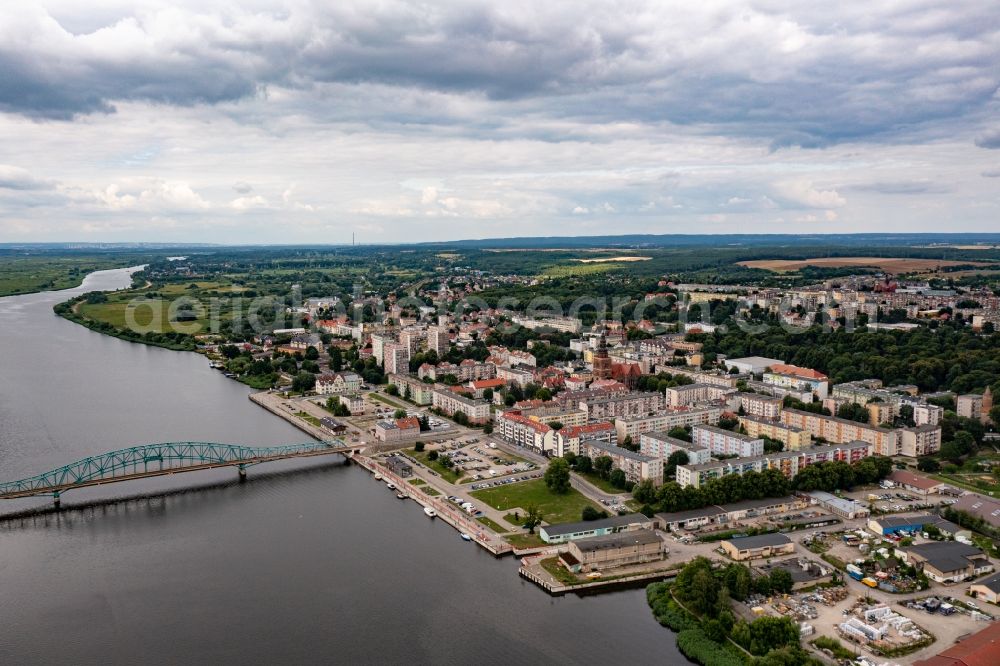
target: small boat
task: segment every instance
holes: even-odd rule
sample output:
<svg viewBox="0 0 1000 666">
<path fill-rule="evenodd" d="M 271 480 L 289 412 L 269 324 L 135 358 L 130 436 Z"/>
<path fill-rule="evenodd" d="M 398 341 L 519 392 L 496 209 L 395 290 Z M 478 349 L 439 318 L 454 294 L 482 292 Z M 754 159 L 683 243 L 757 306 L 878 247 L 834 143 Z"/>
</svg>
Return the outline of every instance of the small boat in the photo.
<svg viewBox="0 0 1000 666">
<path fill-rule="evenodd" d="M 425 514 L 429 517 L 433 518 L 437 516 L 436 512 L 433 508 L 429 507 L 425 507 L 423 510 Z"/>
<path fill-rule="evenodd" d="M 400 499 L 406 499 L 409 497 L 403 492 L 398 492 L 396 496 Z"/>
<path fill-rule="evenodd" d="M 391 490 L 395 490 L 396 488 L 395 484 L 394 484 L 391 482 L 387 482 L 386 485 L 387 488 Z"/>
<path fill-rule="evenodd" d="M 374 478 L 377 481 L 381 481 L 383 477 L 382 476 L 380 473 L 375 473 Z"/>
<path fill-rule="evenodd" d="M 472 540 L 471 536 L 465 533 L 461 533 L 460 535 L 462 539 L 466 541 L 470 541 Z"/>
</svg>

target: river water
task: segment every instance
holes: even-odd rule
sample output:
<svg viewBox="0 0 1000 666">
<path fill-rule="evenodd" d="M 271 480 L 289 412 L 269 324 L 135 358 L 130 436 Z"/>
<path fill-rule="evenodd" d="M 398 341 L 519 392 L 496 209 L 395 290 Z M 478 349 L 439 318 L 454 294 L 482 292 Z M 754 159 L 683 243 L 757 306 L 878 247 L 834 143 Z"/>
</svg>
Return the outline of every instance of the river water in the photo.
<svg viewBox="0 0 1000 666">
<path fill-rule="evenodd" d="M 639 589 L 589 597 L 552 598 L 517 575 L 515 559 L 496 560 L 441 522 L 428 520 L 414 502 L 403 502 L 359 468 L 334 461 L 251 467 L 248 483 L 237 483 L 235 470 L 219 470 L 76 491 L 63 495 L 64 510 L 0 521 L 0 664 L 363 663 L 680 663 L 673 635 L 655 623 Z M 303 433 L 248 401 L 246 388 L 211 370 L 202 356 L 133 344 L 99 334 L 55 316 L 51 306 L 83 291 L 116 289 L 129 285 L 128 270 L 93 273 L 79 289 L 0 299 L 0 481 L 21 478 L 97 453 L 143 443 L 192 440 L 268 445 L 306 441 Z M 44 499 L 0 500 L 0 513 L 11 514 L 47 505 Z"/>
</svg>

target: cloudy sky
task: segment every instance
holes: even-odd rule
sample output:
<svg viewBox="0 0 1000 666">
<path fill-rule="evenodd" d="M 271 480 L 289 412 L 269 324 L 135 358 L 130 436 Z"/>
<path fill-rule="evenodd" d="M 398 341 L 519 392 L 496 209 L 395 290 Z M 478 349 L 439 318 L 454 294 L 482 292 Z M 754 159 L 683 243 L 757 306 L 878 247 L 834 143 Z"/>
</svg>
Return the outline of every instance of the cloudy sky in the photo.
<svg viewBox="0 0 1000 666">
<path fill-rule="evenodd" d="M 188 0 L 25 1 L 0 6 L 0 241 L 164 241 L 320 243 L 385 242 L 507 236 L 627 233 L 1000 231 L 1000 9 L 984 0 L 849 2 L 667 2 L 468 2 Z"/>
</svg>

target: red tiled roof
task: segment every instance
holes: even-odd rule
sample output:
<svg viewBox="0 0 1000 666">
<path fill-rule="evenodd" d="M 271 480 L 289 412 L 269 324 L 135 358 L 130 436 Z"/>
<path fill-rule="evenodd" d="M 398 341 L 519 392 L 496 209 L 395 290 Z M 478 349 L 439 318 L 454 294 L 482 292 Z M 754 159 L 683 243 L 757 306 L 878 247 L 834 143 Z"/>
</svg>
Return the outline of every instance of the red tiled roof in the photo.
<svg viewBox="0 0 1000 666">
<path fill-rule="evenodd" d="M 485 379 L 483 380 L 475 380 L 471 383 L 474 389 L 482 389 L 502 387 L 506 384 L 505 380 L 501 379 Z"/>
<path fill-rule="evenodd" d="M 399 429 L 414 429 L 412 428 L 420 429 L 420 424 L 418 418 L 414 417 L 405 417 L 407 418 L 398 419 L 394 422 Z"/>
<path fill-rule="evenodd" d="M 1000 663 L 1000 623 L 993 622 L 984 629 L 943 650 L 936 656 L 915 663 L 914 666 L 994 666 Z"/>
<path fill-rule="evenodd" d="M 942 485 L 942 483 L 933 479 L 901 470 L 895 470 L 890 474 L 889 479 L 895 482 L 922 489 L 926 491 Z"/>
<path fill-rule="evenodd" d="M 787 364 L 776 364 L 770 367 L 770 372 L 787 375 L 811 379 L 824 380 L 828 379 L 827 376 L 815 370 Z"/>
</svg>

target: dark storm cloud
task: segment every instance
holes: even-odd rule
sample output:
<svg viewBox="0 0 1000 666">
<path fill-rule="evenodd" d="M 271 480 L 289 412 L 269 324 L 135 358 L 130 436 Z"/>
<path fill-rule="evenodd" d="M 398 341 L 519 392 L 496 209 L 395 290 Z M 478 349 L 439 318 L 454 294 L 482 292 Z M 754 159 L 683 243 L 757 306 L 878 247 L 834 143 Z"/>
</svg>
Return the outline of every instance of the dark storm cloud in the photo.
<svg viewBox="0 0 1000 666">
<path fill-rule="evenodd" d="M 364 104 L 373 86 L 444 93 L 492 102 L 494 117 L 460 121 L 430 113 L 419 121 L 444 125 L 459 121 L 467 131 L 487 133 L 506 114 L 594 123 L 627 122 L 687 125 L 712 133 L 761 139 L 775 150 L 789 146 L 811 147 L 915 132 L 937 121 L 980 117 L 990 112 L 1000 79 L 997 14 L 988 4 L 972 0 L 931 8 L 919 1 L 861 10 L 823 5 L 812 8 L 762 0 L 724 9 L 664 3 L 576 3 L 563 5 L 474 3 L 426 6 L 403 3 L 304 3 L 285 14 L 237 10 L 208 2 L 168 11 L 151 9 L 117 17 L 102 30 L 72 35 L 44 11 L 20 13 L 0 38 L 0 110 L 32 117 L 65 119 L 84 114 L 112 112 L 117 102 L 140 101 L 184 106 L 230 102 L 280 88 L 306 96 L 326 85 L 349 85 L 349 96 L 309 106 L 313 112 L 393 121 L 394 107 L 371 109 Z M 1000 133 L 977 141 L 982 147 L 1000 147 Z M 412 122 L 406 112 L 399 112 L 398 122 Z"/>
<path fill-rule="evenodd" d="M 975 142 L 976 145 L 982 148 L 993 149 L 1000 149 L 1000 130 L 996 130 L 986 133 L 977 138 Z"/>
</svg>

